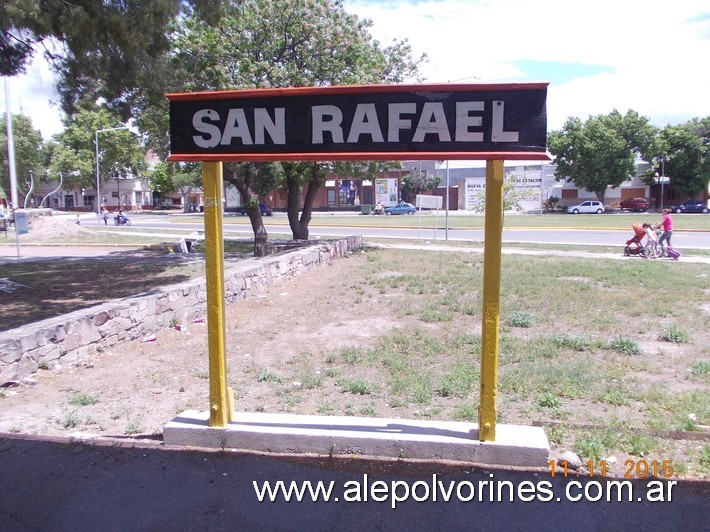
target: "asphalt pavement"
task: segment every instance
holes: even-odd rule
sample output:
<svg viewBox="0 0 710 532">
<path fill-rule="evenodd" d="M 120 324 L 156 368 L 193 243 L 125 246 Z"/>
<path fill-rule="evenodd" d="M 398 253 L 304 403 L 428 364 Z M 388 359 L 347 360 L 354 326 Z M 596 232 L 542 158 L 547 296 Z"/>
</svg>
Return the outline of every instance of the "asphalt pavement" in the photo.
<svg viewBox="0 0 710 532">
<path fill-rule="evenodd" d="M 562 530 L 586 531 L 599 530 L 707 530 L 710 487 L 707 483 L 682 481 L 674 485 L 664 480 L 628 481 L 625 490 L 618 490 L 611 479 L 591 478 L 571 472 L 566 479 L 559 473 L 552 477 L 549 470 L 512 471 L 472 465 L 412 462 L 402 460 L 372 461 L 362 458 L 295 458 L 233 452 L 169 449 L 150 443 L 100 443 L 89 445 L 58 439 L 47 440 L 0 435 L 0 530 L 106 531 L 277 530 Z M 283 492 L 273 502 L 263 497 L 264 482 L 301 485 L 307 481 L 333 487 L 327 502 L 323 489 L 314 500 L 307 491 L 301 501 L 284 499 Z M 652 501 L 648 482 L 661 482 L 664 500 Z"/>
</svg>

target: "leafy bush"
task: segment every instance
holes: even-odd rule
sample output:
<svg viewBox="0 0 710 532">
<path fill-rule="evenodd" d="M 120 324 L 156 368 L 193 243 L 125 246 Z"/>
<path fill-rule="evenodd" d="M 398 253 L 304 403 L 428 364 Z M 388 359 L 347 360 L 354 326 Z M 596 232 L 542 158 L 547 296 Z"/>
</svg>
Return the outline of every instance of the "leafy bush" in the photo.
<svg viewBox="0 0 710 532">
<path fill-rule="evenodd" d="M 706 376 L 710 374 L 710 361 L 699 361 L 693 365 L 692 371 L 693 375 Z"/>
<path fill-rule="evenodd" d="M 87 394 L 79 394 L 74 396 L 69 400 L 69 404 L 77 406 L 87 406 L 95 404 L 99 402 L 99 398 L 95 396 Z"/>
<path fill-rule="evenodd" d="M 355 379 L 341 378 L 336 382 L 338 386 L 342 388 L 343 391 L 358 395 L 370 395 L 373 391 L 373 385 L 361 379 Z"/>
<path fill-rule="evenodd" d="M 535 323 L 537 319 L 534 315 L 526 312 L 516 311 L 512 311 L 509 315 L 506 322 L 510 327 L 528 328 L 532 327 Z"/>
<path fill-rule="evenodd" d="M 284 382 L 283 378 L 277 374 L 265 369 L 257 375 L 257 382 L 274 382 L 280 384 Z"/>
<path fill-rule="evenodd" d="M 635 342 L 629 339 L 624 338 L 620 336 L 612 341 L 608 346 L 613 350 L 626 355 L 640 355 L 642 352 L 640 346 Z"/>
<path fill-rule="evenodd" d="M 574 445 L 575 452 L 581 457 L 598 461 L 603 458 L 606 452 L 606 447 L 601 438 L 594 434 L 579 437 Z"/>
<path fill-rule="evenodd" d="M 554 210 L 556 206 L 559 202 L 560 198 L 556 196 L 550 196 L 547 200 L 544 205 L 545 208 L 549 210 Z"/>
<path fill-rule="evenodd" d="M 688 332 L 678 326 L 672 325 L 663 328 L 660 338 L 662 340 L 673 343 L 686 343 L 690 342 L 690 336 Z"/>
<path fill-rule="evenodd" d="M 561 402 L 559 398 L 555 393 L 547 392 L 541 396 L 538 400 L 538 405 L 545 408 L 553 408 L 559 406 Z"/>
<path fill-rule="evenodd" d="M 557 335 L 552 338 L 552 342 L 558 347 L 562 348 L 571 349 L 575 351 L 585 351 L 590 345 L 589 341 L 583 338 L 576 337 L 565 334 L 560 334 L 562 335 Z"/>
</svg>

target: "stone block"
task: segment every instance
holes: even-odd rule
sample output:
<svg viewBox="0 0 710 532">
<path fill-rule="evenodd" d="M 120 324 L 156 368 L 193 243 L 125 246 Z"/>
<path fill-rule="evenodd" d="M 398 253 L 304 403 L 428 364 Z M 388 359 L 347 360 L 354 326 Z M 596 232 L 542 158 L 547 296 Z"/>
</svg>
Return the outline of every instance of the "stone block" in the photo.
<svg viewBox="0 0 710 532">
<path fill-rule="evenodd" d="M 60 349 L 63 354 L 63 356 L 68 353 L 76 349 L 82 345 L 82 337 L 79 331 L 74 333 L 69 334 L 60 345 Z"/>
<path fill-rule="evenodd" d="M 19 360 L 21 353 L 20 344 L 18 340 L 13 338 L 7 338 L 0 341 L 0 365 L 15 363 Z"/>
<path fill-rule="evenodd" d="M 19 337 L 21 351 L 24 352 L 30 351 L 36 349 L 38 345 L 37 339 L 34 330 L 27 330 L 24 334 Z"/>
<path fill-rule="evenodd" d="M 35 352 L 35 357 L 39 363 L 50 363 L 59 360 L 61 356 L 61 352 L 59 346 L 55 344 L 50 344 L 38 348 Z"/>
<path fill-rule="evenodd" d="M 166 327 L 175 313 L 185 320 L 193 316 L 205 315 L 206 309 L 206 280 L 201 278 L 146 294 L 142 294 L 117 300 L 0 333 L 0 371 L 2 375 L 16 375 L 18 365 L 22 359 L 22 371 L 31 370 L 38 361 L 58 361 L 66 363 L 91 354 L 100 346 L 111 346 L 124 341 L 136 339 Z M 269 288 L 318 265 L 326 259 L 340 256 L 361 246 L 361 236 L 355 236 L 336 242 L 290 252 L 276 257 L 242 260 L 225 273 L 226 301 L 232 302 L 268 292 Z"/>
<path fill-rule="evenodd" d="M 34 354 L 32 353 L 25 352 L 21 357 L 16 367 L 16 372 L 17 378 L 23 378 L 37 372 L 38 368 L 38 361 Z"/>
<path fill-rule="evenodd" d="M 99 327 L 103 325 L 110 319 L 110 315 L 108 311 L 101 311 L 95 315 L 93 321 L 95 326 Z"/>
</svg>

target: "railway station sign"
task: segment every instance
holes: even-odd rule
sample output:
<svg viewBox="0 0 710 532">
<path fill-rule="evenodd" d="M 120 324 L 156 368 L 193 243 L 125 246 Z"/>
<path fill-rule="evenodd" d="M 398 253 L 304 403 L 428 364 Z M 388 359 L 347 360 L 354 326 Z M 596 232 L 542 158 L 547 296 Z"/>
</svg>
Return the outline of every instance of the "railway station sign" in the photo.
<svg viewBox="0 0 710 532">
<path fill-rule="evenodd" d="M 382 85 L 290 88 L 168 94 L 170 109 L 171 161 L 359 160 L 443 159 L 531 159 L 546 160 L 546 105 L 547 83 L 513 83 L 506 84 Z"/>
</svg>

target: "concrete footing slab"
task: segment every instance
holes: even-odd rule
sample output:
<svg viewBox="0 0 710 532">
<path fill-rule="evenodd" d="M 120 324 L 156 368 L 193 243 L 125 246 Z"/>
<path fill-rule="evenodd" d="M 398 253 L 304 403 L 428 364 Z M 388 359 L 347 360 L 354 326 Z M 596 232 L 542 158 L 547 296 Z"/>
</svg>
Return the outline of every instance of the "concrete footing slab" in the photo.
<svg viewBox="0 0 710 532">
<path fill-rule="evenodd" d="M 476 463 L 525 467 L 544 467 L 548 462 L 549 446 L 544 430 L 540 427 L 496 425 L 496 442 L 479 442 L 477 425 L 473 423 L 361 417 L 344 417 L 237 412 L 233 421 L 225 427 L 209 427 L 209 412 L 189 410 L 182 413 L 165 425 L 163 437 L 166 445 L 212 448 L 223 448 L 280 453 L 336 455 L 350 454 L 380 457 L 462 461 Z"/>
</svg>

